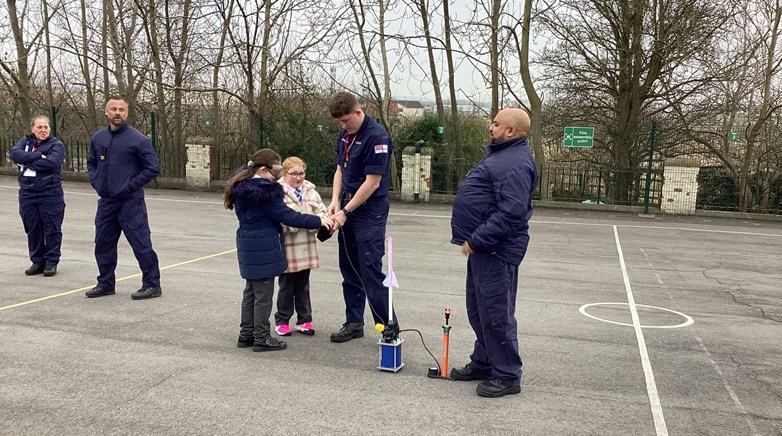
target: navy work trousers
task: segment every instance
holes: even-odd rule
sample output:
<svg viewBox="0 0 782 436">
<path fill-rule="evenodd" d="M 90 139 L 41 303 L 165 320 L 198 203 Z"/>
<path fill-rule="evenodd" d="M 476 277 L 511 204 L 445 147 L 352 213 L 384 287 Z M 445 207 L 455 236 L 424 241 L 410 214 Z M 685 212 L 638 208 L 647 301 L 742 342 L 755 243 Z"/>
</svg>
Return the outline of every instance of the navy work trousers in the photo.
<svg viewBox="0 0 782 436">
<path fill-rule="evenodd" d="M 519 385 L 522 371 L 522 361 L 519 354 L 517 324 L 515 317 L 515 309 L 518 281 L 518 266 L 508 264 L 489 254 L 476 252 L 469 255 L 467 265 L 466 294 L 466 304 L 469 321 L 477 337 L 471 357 L 471 366 L 481 373 L 491 372 L 492 376 L 514 385 Z"/>
<path fill-rule="evenodd" d="M 117 245 L 121 232 L 125 234 L 137 260 L 142 273 L 142 287 L 155 287 L 160 285 L 160 275 L 158 258 L 152 246 L 146 206 L 143 198 L 132 198 L 119 200 L 100 198 L 95 219 L 95 256 L 99 270 L 98 285 L 105 289 L 114 289 L 115 283 L 115 270 L 117 263 Z"/>
<path fill-rule="evenodd" d="M 368 300 L 374 323 L 388 324 L 388 288 L 383 285 L 385 275 L 382 271 L 382 259 L 384 255 L 384 244 L 387 214 L 387 204 L 384 213 L 382 204 L 375 210 L 369 203 L 357 208 L 362 212 L 351 214 L 339 232 L 339 264 L 343 279 L 343 295 L 346 306 L 346 321 L 350 323 L 363 322 L 366 303 Z M 396 325 L 396 315 L 393 321 Z"/>
<path fill-rule="evenodd" d="M 33 195 L 19 196 L 19 211 L 28 240 L 29 257 L 32 263 L 41 264 L 58 264 L 61 256 L 62 230 L 62 225 L 64 218 L 65 204 L 61 191 L 59 195 Z"/>
</svg>

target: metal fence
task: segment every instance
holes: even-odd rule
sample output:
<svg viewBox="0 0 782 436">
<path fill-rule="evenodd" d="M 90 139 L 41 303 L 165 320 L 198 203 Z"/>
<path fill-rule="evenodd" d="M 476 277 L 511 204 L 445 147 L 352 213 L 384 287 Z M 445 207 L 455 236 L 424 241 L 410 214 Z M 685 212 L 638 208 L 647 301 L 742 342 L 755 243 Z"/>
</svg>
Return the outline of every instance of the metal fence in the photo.
<svg viewBox="0 0 782 436">
<path fill-rule="evenodd" d="M 539 188 L 536 198 L 550 201 L 644 206 L 645 200 L 647 172 L 645 168 L 638 168 L 632 171 L 616 171 L 606 166 L 558 163 L 543 169 L 547 174 L 547 183 Z M 697 188 L 697 208 L 703 210 L 738 211 L 741 207 L 738 183 L 723 167 L 699 169 Z M 747 181 L 746 208 L 748 212 L 768 214 L 782 214 L 782 173 L 765 171 L 751 174 Z M 469 162 L 447 165 L 434 159 L 431 165 L 431 174 L 427 183 L 432 194 L 454 194 L 460 182 L 475 162 Z M 245 164 L 256 149 L 252 146 L 235 149 L 215 147 L 212 158 L 213 166 L 211 180 L 226 180 L 235 169 Z M 333 158 L 301 156 L 307 163 L 307 179 L 321 187 L 331 187 L 335 162 Z M 66 156 L 63 171 L 86 172 L 89 141 L 79 140 L 65 140 Z M 161 177 L 177 179 L 185 178 L 187 159 L 186 153 L 157 150 L 162 169 Z M 658 208 L 663 200 L 662 189 L 665 182 L 663 172 L 657 164 L 650 174 L 648 206 Z M 18 139 L 0 138 L 0 168 L 13 166 L 8 153 Z M 400 185 L 406 182 L 402 178 L 401 159 L 397 159 L 397 176 Z M 616 187 L 621 183 L 624 187 L 622 193 L 617 192 Z"/>
</svg>

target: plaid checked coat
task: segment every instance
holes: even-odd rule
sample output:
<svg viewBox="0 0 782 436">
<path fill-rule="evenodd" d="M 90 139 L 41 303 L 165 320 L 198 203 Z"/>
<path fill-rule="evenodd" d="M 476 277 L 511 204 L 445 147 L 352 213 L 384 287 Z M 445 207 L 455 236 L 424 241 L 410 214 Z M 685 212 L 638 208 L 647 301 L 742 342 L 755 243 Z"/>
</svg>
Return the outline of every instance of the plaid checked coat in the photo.
<svg viewBox="0 0 782 436">
<path fill-rule="evenodd" d="M 318 229 L 303 229 L 282 225 L 284 234 L 288 267 L 284 273 L 291 273 L 309 269 L 319 268 L 319 258 L 316 235 Z M 315 214 L 322 217 L 327 216 L 327 210 L 314 184 L 306 180 L 302 183 L 302 202 L 299 201 L 293 189 L 280 178 L 279 182 L 285 192 L 284 201 L 289 207 L 299 212 L 309 214 Z"/>
</svg>

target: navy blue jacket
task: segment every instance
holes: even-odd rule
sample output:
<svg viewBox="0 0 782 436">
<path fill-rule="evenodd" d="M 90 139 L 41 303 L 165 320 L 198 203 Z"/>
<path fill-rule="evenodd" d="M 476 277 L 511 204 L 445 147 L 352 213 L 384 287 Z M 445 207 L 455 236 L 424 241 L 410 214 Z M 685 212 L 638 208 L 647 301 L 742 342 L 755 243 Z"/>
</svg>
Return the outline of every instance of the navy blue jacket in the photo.
<svg viewBox="0 0 782 436">
<path fill-rule="evenodd" d="M 10 156 L 14 163 L 21 165 L 18 177 L 20 188 L 20 196 L 31 195 L 52 195 L 63 196 L 61 168 L 65 158 L 65 150 L 64 145 L 58 138 L 50 136 L 39 143 L 34 134 L 28 134 L 21 138 L 17 144 L 10 150 Z M 36 177 L 23 176 L 26 169 L 35 171 Z M 46 155 L 46 159 L 42 159 L 42 155 Z"/>
<path fill-rule="evenodd" d="M 144 194 L 143 187 L 157 176 L 160 171 L 160 165 L 150 140 L 143 134 L 131 126 L 125 124 L 113 132 L 108 127 L 100 130 L 93 135 L 87 160 L 88 173 L 93 187 L 100 197 L 111 199 L 125 199 L 134 197 L 143 198 Z"/>
<path fill-rule="evenodd" d="M 284 189 L 279 183 L 261 178 L 250 178 L 236 183 L 231 192 L 235 210 L 239 223 L 236 235 L 237 254 L 241 277 L 252 280 L 273 278 L 283 273 L 287 268 L 287 260 L 281 223 L 297 228 L 318 229 L 321 224 L 321 217 L 314 215 L 302 214 L 288 207 L 284 202 Z"/>
<path fill-rule="evenodd" d="M 483 149 L 488 155 L 473 168 L 462 183 L 454 200 L 451 223 L 452 231 L 452 243 L 461 246 L 466 240 L 475 251 L 494 254 L 506 263 L 519 265 L 525 255 L 529 239 L 528 230 L 528 223 L 532 215 L 532 199 L 535 192 L 538 175 L 534 159 L 526 143 L 526 136 L 489 145 Z"/>
</svg>

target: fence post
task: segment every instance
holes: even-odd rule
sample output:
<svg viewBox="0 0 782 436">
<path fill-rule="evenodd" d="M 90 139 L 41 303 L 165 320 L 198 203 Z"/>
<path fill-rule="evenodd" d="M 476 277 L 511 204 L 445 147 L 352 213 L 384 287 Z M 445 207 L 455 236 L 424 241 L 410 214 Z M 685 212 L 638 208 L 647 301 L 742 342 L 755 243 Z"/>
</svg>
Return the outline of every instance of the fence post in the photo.
<svg viewBox="0 0 782 436">
<path fill-rule="evenodd" d="M 154 150 L 157 155 L 156 136 L 157 138 L 156 129 L 156 115 L 154 111 L 151 114 L 151 142 Z M 154 188 L 157 189 L 158 185 L 157 176 L 152 180 L 154 180 Z"/>
<path fill-rule="evenodd" d="M 258 148 L 259 150 L 264 148 L 264 133 L 265 135 L 264 128 L 264 120 L 263 116 L 259 116 L 259 146 Z"/>
<path fill-rule="evenodd" d="M 51 129 L 51 136 L 57 137 L 57 124 L 56 115 L 57 111 L 55 106 L 50 107 Z"/>
<path fill-rule="evenodd" d="M 651 126 L 650 143 L 650 147 L 648 165 L 646 177 L 645 191 L 644 198 L 644 214 L 648 214 L 651 179 L 652 171 L 653 157 L 655 142 L 656 121 L 653 120 Z"/>
</svg>

